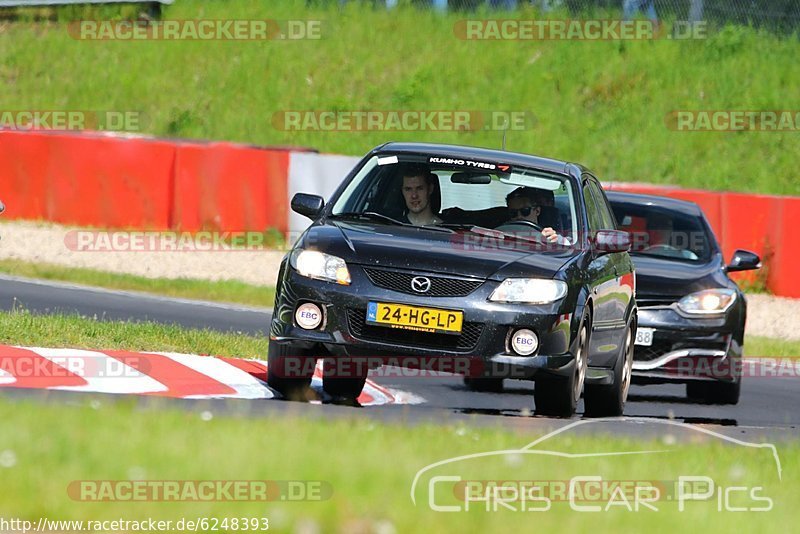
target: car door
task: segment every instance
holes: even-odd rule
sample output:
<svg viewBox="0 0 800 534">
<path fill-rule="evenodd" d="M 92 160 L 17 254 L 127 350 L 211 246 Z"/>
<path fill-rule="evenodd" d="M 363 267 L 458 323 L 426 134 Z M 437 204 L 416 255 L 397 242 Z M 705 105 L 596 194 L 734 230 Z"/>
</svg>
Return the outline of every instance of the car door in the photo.
<svg viewBox="0 0 800 534">
<path fill-rule="evenodd" d="M 594 311 L 590 348 L 589 365 L 596 367 L 609 367 L 613 365 L 617 357 L 625 326 L 625 312 L 632 296 L 629 291 L 623 290 L 623 277 L 631 271 L 626 265 L 629 261 L 626 253 L 602 253 L 591 250 L 589 270 L 592 278 L 591 289 Z M 592 175 L 584 175 L 583 189 L 589 227 L 589 236 L 592 243 L 598 230 L 616 230 L 616 223 L 600 186 Z"/>
</svg>

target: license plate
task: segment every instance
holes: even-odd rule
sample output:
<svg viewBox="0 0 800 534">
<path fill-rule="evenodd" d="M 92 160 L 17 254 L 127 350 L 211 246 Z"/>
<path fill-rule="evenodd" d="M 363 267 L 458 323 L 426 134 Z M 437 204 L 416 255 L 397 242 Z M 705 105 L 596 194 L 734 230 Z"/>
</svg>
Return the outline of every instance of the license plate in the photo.
<svg viewBox="0 0 800 534">
<path fill-rule="evenodd" d="M 410 330 L 434 333 L 458 334 L 462 331 L 463 319 L 463 312 L 397 304 L 374 302 L 368 302 L 366 323 Z"/>
<path fill-rule="evenodd" d="M 656 329 L 650 328 L 637 328 L 637 332 L 636 336 L 635 345 L 646 346 L 651 346 L 653 341 L 653 335 Z"/>
</svg>

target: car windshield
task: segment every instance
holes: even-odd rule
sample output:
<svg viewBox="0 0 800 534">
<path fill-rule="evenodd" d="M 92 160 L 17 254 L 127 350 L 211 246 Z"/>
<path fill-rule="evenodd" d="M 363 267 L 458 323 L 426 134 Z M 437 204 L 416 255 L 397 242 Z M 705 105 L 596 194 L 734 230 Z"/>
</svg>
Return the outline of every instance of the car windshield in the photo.
<svg viewBox="0 0 800 534">
<path fill-rule="evenodd" d="M 670 210 L 641 205 L 616 203 L 612 202 L 612 207 L 620 230 L 631 232 L 632 242 L 631 255 L 652 256 L 686 262 L 705 262 L 710 259 L 712 246 L 706 228 L 701 218 Z"/>
<path fill-rule="evenodd" d="M 570 244 L 565 236 L 577 236 L 575 195 L 567 176 L 493 162 L 423 155 L 382 155 L 371 157 L 336 200 L 331 212 L 331 217 L 368 219 L 379 224 L 402 224 L 468 230 L 489 229 L 524 240 L 542 241 L 541 231 L 551 227 L 559 236 L 559 244 Z"/>
</svg>

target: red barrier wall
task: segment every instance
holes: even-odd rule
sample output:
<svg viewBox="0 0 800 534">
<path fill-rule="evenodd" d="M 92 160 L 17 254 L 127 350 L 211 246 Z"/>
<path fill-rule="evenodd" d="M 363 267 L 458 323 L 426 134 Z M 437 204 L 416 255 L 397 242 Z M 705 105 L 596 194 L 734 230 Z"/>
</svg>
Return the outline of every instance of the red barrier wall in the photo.
<svg viewBox="0 0 800 534">
<path fill-rule="evenodd" d="M 775 211 L 770 219 L 781 228 L 782 235 L 774 249 L 774 255 L 770 264 L 769 279 L 769 287 L 777 295 L 800 298 L 800 198 L 784 198 L 781 203 L 781 209 Z"/>
<path fill-rule="evenodd" d="M 183 231 L 214 230 L 235 231 L 277 229 L 284 233 L 288 230 L 288 219 L 287 206 L 289 152 L 246 147 L 225 143 L 214 143 L 205 145 L 182 145 L 177 148 L 175 180 L 175 194 L 172 227 Z"/>
<path fill-rule="evenodd" d="M 101 227 L 164 229 L 169 228 L 169 214 L 171 209 L 174 148 L 171 143 L 155 140 L 127 140 L 110 137 L 44 133 L 2 132 L 0 140 L 0 156 L 4 164 L 0 166 L 3 200 L 8 206 L 7 217 L 43 219 L 61 223 Z"/>
<path fill-rule="evenodd" d="M 7 206 L 6 218 L 41 219 L 67 224 L 112 228 L 239 231 L 276 229 L 284 234 L 288 229 L 287 199 L 289 151 L 264 149 L 228 143 L 190 143 L 141 138 L 124 138 L 94 134 L 0 131 L 0 196 Z"/>
</svg>

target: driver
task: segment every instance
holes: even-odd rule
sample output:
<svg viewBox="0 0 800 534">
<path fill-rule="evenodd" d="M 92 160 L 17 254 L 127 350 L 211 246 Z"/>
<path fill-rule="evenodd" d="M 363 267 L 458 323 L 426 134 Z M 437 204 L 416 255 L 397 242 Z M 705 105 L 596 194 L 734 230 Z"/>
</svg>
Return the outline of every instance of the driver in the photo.
<svg viewBox="0 0 800 534">
<path fill-rule="evenodd" d="M 431 204 L 431 197 L 434 193 L 436 176 L 424 165 L 410 165 L 404 168 L 402 174 L 402 192 L 407 208 L 403 217 L 411 224 L 417 226 L 436 224 L 443 222 L 433 211 Z"/>
<path fill-rule="evenodd" d="M 519 187 L 506 196 L 506 202 L 509 213 L 510 221 L 527 221 L 534 224 L 539 227 L 538 218 L 541 212 L 541 191 L 531 187 Z M 541 228 L 541 233 L 547 242 L 565 244 L 569 244 L 567 240 L 561 236 L 551 227 Z"/>
</svg>

